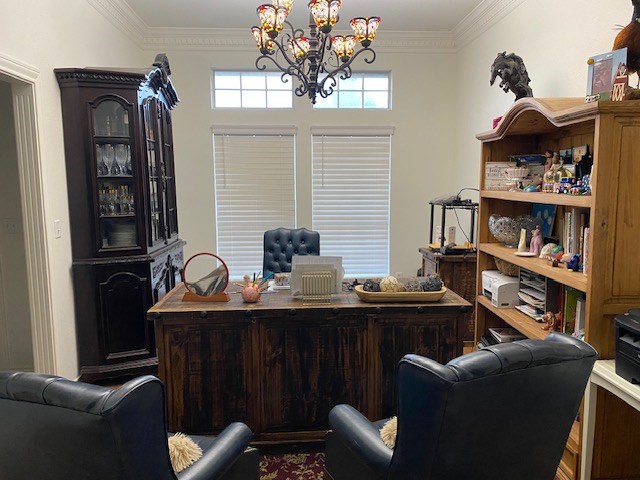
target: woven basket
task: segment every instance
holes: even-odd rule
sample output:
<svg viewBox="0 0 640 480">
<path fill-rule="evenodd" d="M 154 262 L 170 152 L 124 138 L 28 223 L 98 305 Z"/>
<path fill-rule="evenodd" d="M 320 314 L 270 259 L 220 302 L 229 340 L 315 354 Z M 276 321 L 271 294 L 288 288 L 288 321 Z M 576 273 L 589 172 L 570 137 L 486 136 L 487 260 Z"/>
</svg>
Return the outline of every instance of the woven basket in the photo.
<svg viewBox="0 0 640 480">
<path fill-rule="evenodd" d="M 516 265 L 496 257 L 494 259 L 497 269 L 502 273 L 506 275 L 514 277 L 518 276 L 519 272 L 519 267 Z"/>
</svg>

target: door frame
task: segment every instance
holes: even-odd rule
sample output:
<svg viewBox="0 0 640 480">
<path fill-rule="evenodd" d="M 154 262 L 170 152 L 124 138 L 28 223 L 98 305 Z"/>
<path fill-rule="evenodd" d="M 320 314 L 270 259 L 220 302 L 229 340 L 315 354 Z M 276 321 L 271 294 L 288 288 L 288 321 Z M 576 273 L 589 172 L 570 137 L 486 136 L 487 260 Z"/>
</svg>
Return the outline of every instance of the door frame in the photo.
<svg viewBox="0 0 640 480">
<path fill-rule="evenodd" d="M 53 317 L 50 283 L 50 265 L 48 249 L 42 176 L 42 161 L 40 149 L 37 118 L 36 85 L 40 72 L 37 68 L 0 52 L 0 77 L 11 84 L 11 88 L 16 137 L 23 228 L 28 278 L 28 291 L 34 361 L 34 371 L 42 373 L 57 373 Z"/>
</svg>

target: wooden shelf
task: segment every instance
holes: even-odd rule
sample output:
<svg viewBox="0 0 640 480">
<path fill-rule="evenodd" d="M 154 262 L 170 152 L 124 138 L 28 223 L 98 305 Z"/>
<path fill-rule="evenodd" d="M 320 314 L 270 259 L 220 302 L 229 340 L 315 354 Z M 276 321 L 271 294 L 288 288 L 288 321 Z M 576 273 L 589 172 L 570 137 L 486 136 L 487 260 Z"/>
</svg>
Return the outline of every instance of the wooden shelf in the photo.
<svg viewBox="0 0 640 480">
<path fill-rule="evenodd" d="M 518 192 L 491 190 L 484 190 L 480 193 L 482 198 L 487 198 L 528 203 L 533 203 L 557 205 L 585 208 L 591 208 L 591 196 L 583 196 L 536 192 L 538 193 L 528 192 Z"/>
<path fill-rule="evenodd" d="M 561 283 L 577 289 L 583 292 L 587 292 L 587 277 L 581 272 L 568 271 L 564 265 L 556 267 L 551 266 L 550 262 L 536 257 L 519 257 L 514 254 L 515 249 L 506 247 L 499 243 L 482 243 L 477 246 L 479 251 L 499 258 L 547 277 Z"/>
<path fill-rule="evenodd" d="M 477 298 L 477 303 L 490 311 L 529 338 L 545 339 L 550 332 L 542 329 L 543 324 L 537 322 L 515 308 L 497 308 L 491 304 L 491 301 L 483 295 L 479 295 Z"/>
</svg>

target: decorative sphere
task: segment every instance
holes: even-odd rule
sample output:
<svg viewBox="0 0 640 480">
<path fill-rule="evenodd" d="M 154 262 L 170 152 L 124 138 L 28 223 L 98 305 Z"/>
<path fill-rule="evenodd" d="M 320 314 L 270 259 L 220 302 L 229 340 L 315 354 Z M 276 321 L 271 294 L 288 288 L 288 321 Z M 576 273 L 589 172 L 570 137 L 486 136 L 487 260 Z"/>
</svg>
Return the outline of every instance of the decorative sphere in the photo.
<svg viewBox="0 0 640 480">
<path fill-rule="evenodd" d="M 388 276 L 383 278 L 380 282 L 380 292 L 400 292 L 404 290 L 404 286 L 393 276 Z"/>
<path fill-rule="evenodd" d="M 439 291 L 443 288 L 443 283 L 440 277 L 436 274 L 429 274 L 424 280 L 421 285 L 423 291 Z"/>
<path fill-rule="evenodd" d="M 405 291 L 410 292 L 418 292 L 422 290 L 420 282 L 417 278 L 411 278 L 404 282 Z"/>
<path fill-rule="evenodd" d="M 369 279 L 364 282 L 363 286 L 363 290 L 365 291 L 372 292 L 379 292 L 381 291 L 379 282 Z"/>
<path fill-rule="evenodd" d="M 241 295 L 245 303 L 254 303 L 259 301 L 261 294 L 258 288 L 251 286 L 247 286 L 242 289 Z"/>
</svg>

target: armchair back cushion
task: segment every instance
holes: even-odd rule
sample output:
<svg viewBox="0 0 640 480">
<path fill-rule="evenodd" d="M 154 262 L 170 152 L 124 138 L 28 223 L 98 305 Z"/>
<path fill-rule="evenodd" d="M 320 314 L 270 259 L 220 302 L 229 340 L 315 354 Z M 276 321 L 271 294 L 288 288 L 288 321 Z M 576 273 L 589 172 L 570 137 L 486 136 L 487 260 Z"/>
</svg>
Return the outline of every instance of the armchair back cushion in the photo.
<svg viewBox="0 0 640 480">
<path fill-rule="evenodd" d="M 263 277 L 273 273 L 291 272 L 291 264 L 293 255 L 320 255 L 320 234 L 315 231 L 309 230 L 305 228 L 291 229 L 281 227 L 276 229 L 267 231 L 264 234 Z"/>
<path fill-rule="evenodd" d="M 423 478 L 438 479 L 488 478 L 497 479 L 553 479 L 581 401 L 596 355 L 590 346 L 574 338 L 554 334 L 548 341 L 527 340 L 485 349 L 454 359 L 445 366 L 416 355 L 408 355 L 400 362 L 397 373 L 398 405 L 398 436 L 390 467 L 390 478 L 417 478 L 414 472 L 431 472 Z"/>
<path fill-rule="evenodd" d="M 239 422 L 230 423 L 217 437 L 191 436 L 204 453 L 200 459 L 176 475 L 171 465 L 168 446 L 164 384 L 154 376 L 137 377 L 116 390 L 106 387 L 71 381 L 60 377 L 30 373 L 0 372 L 0 478 L 16 480 L 46 479 L 53 480 L 259 480 L 258 452 L 253 448 L 247 448 L 252 434 L 247 426 Z"/>
<path fill-rule="evenodd" d="M 38 478 L 56 480 L 85 478 L 95 480 L 131 479 L 148 480 L 176 480 L 169 461 L 164 407 L 164 387 L 160 381 L 150 376 L 141 377 L 128 383 L 118 391 L 104 387 L 71 381 L 60 377 L 18 373 L 0 372 L 0 423 L 4 434 L 0 436 L 0 469 L 7 478 L 17 479 Z"/>
<path fill-rule="evenodd" d="M 349 405 L 337 405 L 329 414 L 330 431 L 326 438 L 326 467 L 333 480 L 553 480 L 597 355 L 591 346 L 574 337 L 561 334 L 551 334 L 544 340 L 527 340 L 497 345 L 459 357 L 444 365 L 430 359 L 413 354 L 405 355 L 398 365 L 396 379 L 398 427 L 395 446 L 392 450 L 384 444 L 379 434 L 384 421 L 371 422 Z"/>
</svg>

